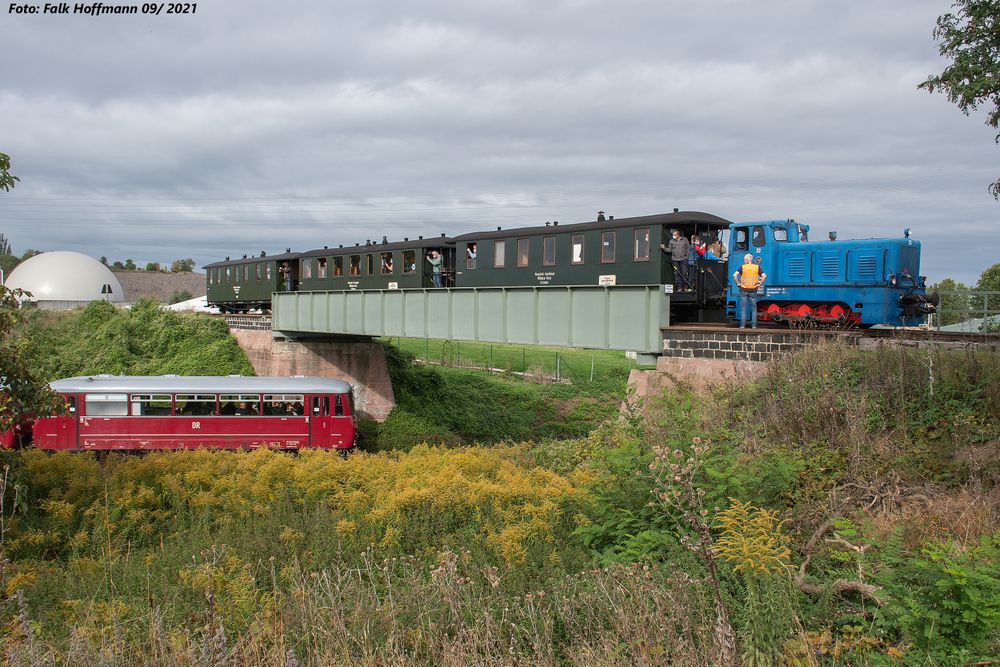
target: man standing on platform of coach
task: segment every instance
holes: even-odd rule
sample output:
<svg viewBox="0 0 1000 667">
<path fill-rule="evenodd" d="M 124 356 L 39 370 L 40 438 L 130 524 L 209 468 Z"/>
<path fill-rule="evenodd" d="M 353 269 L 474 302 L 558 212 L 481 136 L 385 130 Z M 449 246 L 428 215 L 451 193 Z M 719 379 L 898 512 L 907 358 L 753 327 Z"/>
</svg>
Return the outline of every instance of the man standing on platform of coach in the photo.
<svg viewBox="0 0 1000 667">
<path fill-rule="evenodd" d="M 757 311 L 758 289 L 763 286 L 766 276 L 759 264 L 755 263 L 753 255 L 748 253 L 744 258 L 744 264 L 733 275 L 733 279 L 739 288 L 739 303 L 740 329 L 744 329 L 746 322 L 746 311 L 749 303 L 751 310 L 752 329 L 757 329 Z"/>
<path fill-rule="evenodd" d="M 690 243 L 677 229 L 671 229 L 671 237 L 668 246 L 661 245 L 661 251 L 670 253 L 671 261 L 673 267 L 674 277 L 674 282 L 679 292 L 691 289 L 691 281 L 687 272 L 687 266 L 688 254 Z"/>
</svg>

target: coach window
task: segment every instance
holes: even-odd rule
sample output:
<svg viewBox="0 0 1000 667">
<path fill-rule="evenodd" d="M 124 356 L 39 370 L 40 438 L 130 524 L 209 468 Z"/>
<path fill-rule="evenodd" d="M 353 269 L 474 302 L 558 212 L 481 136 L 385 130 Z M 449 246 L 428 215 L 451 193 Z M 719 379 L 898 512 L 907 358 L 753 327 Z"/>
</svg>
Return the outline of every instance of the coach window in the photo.
<svg viewBox="0 0 1000 667">
<path fill-rule="evenodd" d="M 394 273 L 393 257 L 391 252 L 380 253 L 380 270 L 382 275 L 386 275 Z"/>
<path fill-rule="evenodd" d="M 476 242 L 466 243 L 465 255 L 466 253 L 466 268 L 470 270 L 476 269 L 478 251 Z"/>
<path fill-rule="evenodd" d="M 85 398 L 85 407 L 87 416 L 126 416 L 128 412 L 127 394 L 87 394 Z"/>
<path fill-rule="evenodd" d="M 516 263 L 517 267 L 527 267 L 529 264 L 529 239 L 518 239 L 516 247 L 517 252 L 516 257 Z"/>
<path fill-rule="evenodd" d="M 571 238 L 571 264 L 580 264 L 584 263 L 584 235 L 573 235 Z"/>
<path fill-rule="evenodd" d="M 256 394 L 224 394 L 219 396 L 220 409 L 219 411 L 221 415 L 236 416 L 255 416 L 259 414 L 260 400 L 260 395 Z"/>
<path fill-rule="evenodd" d="M 361 255 L 351 255 L 349 259 L 349 272 L 351 276 L 359 276 L 361 272 Z"/>
<path fill-rule="evenodd" d="M 506 244 L 505 241 L 494 241 L 494 268 L 503 268 L 505 265 L 505 248 Z"/>
<path fill-rule="evenodd" d="M 270 281 L 271 279 L 272 274 L 271 269 L 271 264 L 269 263 L 264 266 L 266 267 L 265 268 L 266 280 Z"/>
<path fill-rule="evenodd" d="M 752 229 L 752 233 L 751 242 L 754 247 L 763 247 L 766 242 L 766 238 L 763 226 L 754 226 Z"/>
<path fill-rule="evenodd" d="M 734 247 L 735 251 L 744 251 L 748 249 L 748 236 L 746 228 L 737 228 L 735 234 Z"/>
<path fill-rule="evenodd" d="M 333 257 L 333 277 L 343 277 L 343 257 Z"/>
<path fill-rule="evenodd" d="M 263 396 L 263 409 L 262 414 L 268 416 L 281 416 L 285 417 L 294 416 L 304 416 L 304 399 L 303 395 L 272 394 Z"/>
<path fill-rule="evenodd" d="M 543 240 L 543 266 L 554 266 L 556 263 L 556 237 L 545 237 Z"/>
<path fill-rule="evenodd" d="M 245 264 L 244 266 L 243 277 L 245 283 L 249 280 L 249 268 L 250 268 L 249 264 Z"/>
<path fill-rule="evenodd" d="M 176 396 L 175 409 L 175 414 L 183 416 L 210 416 L 216 414 L 216 396 L 213 394 L 179 394 Z"/>
<path fill-rule="evenodd" d="M 615 263 L 615 231 L 609 231 L 607 232 L 602 232 L 601 239 L 602 250 L 601 259 L 602 263 Z"/>
<path fill-rule="evenodd" d="M 262 276 L 262 264 L 258 262 L 255 266 L 256 278 L 259 282 Z"/>
<path fill-rule="evenodd" d="M 317 261 L 317 277 L 324 280 L 327 276 L 327 258 L 319 258 Z"/>
<path fill-rule="evenodd" d="M 170 395 L 145 394 L 133 394 L 131 397 L 131 414 L 134 416 L 167 416 L 171 415 L 172 409 L 172 401 Z"/>
<path fill-rule="evenodd" d="M 416 272 L 416 251 L 412 250 L 405 250 L 402 254 L 403 267 L 402 270 L 404 274 L 411 274 Z"/>
<path fill-rule="evenodd" d="M 788 242 L 788 230 L 783 227 L 776 227 L 772 229 L 775 242 Z"/>
<path fill-rule="evenodd" d="M 308 258 L 301 260 L 301 271 L 303 279 L 312 279 L 312 268 L 313 260 Z"/>
<path fill-rule="evenodd" d="M 634 261 L 649 261 L 650 232 L 649 227 L 634 230 Z"/>
<path fill-rule="evenodd" d="M 372 254 L 366 254 L 366 275 L 370 276 L 374 274 L 374 258 Z"/>
<path fill-rule="evenodd" d="M 231 267 L 226 266 L 228 267 L 225 267 L 225 282 L 229 284 L 231 277 Z"/>
</svg>

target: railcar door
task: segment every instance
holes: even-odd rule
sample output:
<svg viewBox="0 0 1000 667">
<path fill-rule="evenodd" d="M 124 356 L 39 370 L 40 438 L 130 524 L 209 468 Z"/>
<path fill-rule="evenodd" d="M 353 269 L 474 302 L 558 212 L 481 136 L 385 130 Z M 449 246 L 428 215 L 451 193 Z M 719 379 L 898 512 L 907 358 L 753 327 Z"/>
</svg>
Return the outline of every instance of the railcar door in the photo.
<svg viewBox="0 0 1000 667">
<path fill-rule="evenodd" d="M 66 414 L 41 418 L 36 420 L 33 426 L 33 442 L 39 449 L 79 449 L 79 434 L 78 396 L 66 396 L 67 410 Z"/>
<path fill-rule="evenodd" d="M 312 397 L 311 402 L 310 420 L 311 426 L 311 446 L 321 448 L 347 448 L 353 443 L 353 432 L 349 433 L 345 426 L 343 397 L 339 395 L 318 395 Z"/>
</svg>

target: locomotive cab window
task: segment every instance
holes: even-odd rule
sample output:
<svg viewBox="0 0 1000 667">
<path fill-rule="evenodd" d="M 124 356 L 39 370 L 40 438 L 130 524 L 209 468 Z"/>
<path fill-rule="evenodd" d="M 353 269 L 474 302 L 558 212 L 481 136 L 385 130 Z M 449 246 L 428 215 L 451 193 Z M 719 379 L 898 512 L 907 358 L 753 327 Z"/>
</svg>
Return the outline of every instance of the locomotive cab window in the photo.
<svg viewBox="0 0 1000 667">
<path fill-rule="evenodd" d="M 516 257 L 516 263 L 517 267 L 527 267 L 529 264 L 529 239 L 518 239 L 516 248 L 517 252 Z"/>
<path fill-rule="evenodd" d="M 327 258 L 319 258 L 317 261 L 317 278 L 323 279 L 327 277 Z"/>
<path fill-rule="evenodd" d="M 494 268 L 503 268 L 505 264 L 505 247 L 506 245 L 505 241 L 494 241 Z"/>
<path fill-rule="evenodd" d="M 788 242 L 788 230 L 783 227 L 775 227 L 772 229 L 774 240 L 777 242 Z"/>
<path fill-rule="evenodd" d="M 744 251 L 748 249 L 748 234 L 746 228 L 739 228 L 735 230 L 734 249 L 737 251 Z"/>
<path fill-rule="evenodd" d="M 556 263 L 556 237 L 545 237 L 543 240 L 543 266 L 554 266 Z"/>
<path fill-rule="evenodd" d="M 607 232 L 603 232 L 601 236 L 601 263 L 615 263 L 615 232 L 611 231 Z"/>
<path fill-rule="evenodd" d="M 634 261 L 649 261 L 650 232 L 649 228 L 643 228 L 634 230 Z"/>
<path fill-rule="evenodd" d="M 403 274 L 411 274 L 416 272 L 416 251 L 412 250 L 406 250 L 402 252 L 403 268 Z"/>
<path fill-rule="evenodd" d="M 333 260 L 333 277 L 343 277 L 343 257 L 335 257 Z"/>
<path fill-rule="evenodd" d="M 584 263 L 584 235 L 573 235 L 571 238 L 571 264 L 580 264 Z"/>
<path fill-rule="evenodd" d="M 751 242 L 754 247 L 763 247 L 766 243 L 766 235 L 763 226 L 757 226 L 752 227 L 752 235 Z"/>
</svg>

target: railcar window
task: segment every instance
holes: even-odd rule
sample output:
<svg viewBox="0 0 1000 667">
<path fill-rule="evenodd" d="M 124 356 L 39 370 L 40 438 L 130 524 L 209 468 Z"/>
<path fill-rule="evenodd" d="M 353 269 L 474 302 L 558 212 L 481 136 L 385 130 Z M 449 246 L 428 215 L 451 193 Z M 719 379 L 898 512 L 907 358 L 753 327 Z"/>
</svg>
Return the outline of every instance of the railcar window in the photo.
<svg viewBox="0 0 1000 667">
<path fill-rule="evenodd" d="M 213 394 L 179 394 L 176 396 L 175 409 L 175 414 L 185 416 L 210 416 L 216 414 L 216 396 Z"/>
<path fill-rule="evenodd" d="M 494 268 L 503 268 L 505 265 L 505 251 L 506 241 L 494 241 Z"/>
<path fill-rule="evenodd" d="M 543 240 L 543 266 L 554 266 L 556 263 L 556 237 L 545 237 Z"/>
<path fill-rule="evenodd" d="M 739 251 L 744 251 L 748 249 L 748 236 L 746 228 L 737 228 L 735 234 L 734 250 Z"/>
<path fill-rule="evenodd" d="M 774 227 L 773 230 L 773 234 L 775 241 L 782 242 L 788 242 L 788 229 L 781 227 Z"/>
<path fill-rule="evenodd" d="M 763 247 L 766 242 L 766 238 L 763 226 L 754 226 L 752 229 L 752 235 L 751 242 L 754 247 Z"/>
<path fill-rule="evenodd" d="M 141 394 L 133 394 L 131 397 L 131 408 L 133 416 L 166 416 L 171 415 L 172 409 L 171 395 Z"/>
<path fill-rule="evenodd" d="M 317 261 L 317 278 L 323 279 L 327 277 L 327 258 L 319 258 Z"/>
<path fill-rule="evenodd" d="M 269 394 L 263 395 L 263 409 L 262 414 L 268 416 L 300 416 L 304 415 L 304 399 L 303 395 Z"/>
<path fill-rule="evenodd" d="M 649 261 L 650 232 L 649 228 L 643 228 L 634 230 L 634 261 Z"/>
<path fill-rule="evenodd" d="M 601 260 L 602 263 L 615 263 L 615 232 L 610 231 L 608 232 L 603 232 L 601 236 L 602 253 Z"/>
<path fill-rule="evenodd" d="M 330 407 L 331 398 L 327 396 L 320 397 L 315 395 L 312 400 L 312 414 L 315 416 L 331 416 Z"/>
<path fill-rule="evenodd" d="M 571 238 L 571 264 L 582 264 L 584 261 L 584 235 L 573 235 Z"/>
<path fill-rule="evenodd" d="M 128 412 L 127 394 L 88 394 L 85 398 L 86 415 L 90 416 L 126 416 Z"/>
<path fill-rule="evenodd" d="M 344 416 L 344 404 L 345 397 L 341 395 L 335 396 L 334 416 Z"/>
<path fill-rule="evenodd" d="M 416 251 L 412 250 L 405 250 L 402 255 L 403 263 L 403 274 L 411 274 L 416 272 Z"/>
<path fill-rule="evenodd" d="M 301 259 L 301 271 L 303 279 L 308 279 L 312 278 L 312 259 Z"/>
<path fill-rule="evenodd" d="M 220 414 L 224 415 L 241 416 L 249 416 L 258 415 L 260 410 L 260 395 L 256 394 L 225 394 L 219 396 L 220 410 Z"/>
<path fill-rule="evenodd" d="M 366 254 L 366 275 L 372 276 L 374 272 L 374 258 L 372 254 Z"/>
<path fill-rule="evenodd" d="M 391 252 L 384 252 L 380 254 L 380 259 L 381 273 L 384 275 L 394 273 L 393 257 Z"/>
<path fill-rule="evenodd" d="M 349 259 L 350 263 L 349 270 L 351 276 L 359 276 L 361 272 L 361 255 L 351 255 Z"/>
<path fill-rule="evenodd" d="M 333 260 L 333 277 L 341 277 L 343 274 L 343 257 L 335 257 Z"/>
<path fill-rule="evenodd" d="M 516 259 L 516 265 L 519 267 L 527 267 L 529 264 L 529 239 L 518 239 L 516 247 L 517 252 Z"/>
</svg>

